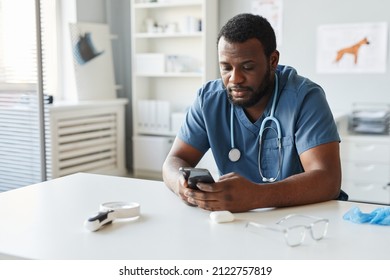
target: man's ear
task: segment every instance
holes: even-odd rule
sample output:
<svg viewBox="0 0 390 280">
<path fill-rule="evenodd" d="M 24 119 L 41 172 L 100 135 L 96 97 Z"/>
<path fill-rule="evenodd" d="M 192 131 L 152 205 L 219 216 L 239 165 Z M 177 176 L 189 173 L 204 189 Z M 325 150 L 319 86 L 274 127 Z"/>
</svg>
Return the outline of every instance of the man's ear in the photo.
<svg viewBox="0 0 390 280">
<path fill-rule="evenodd" d="M 270 68 L 273 70 L 275 70 L 277 67 L 279 60 L 279 51 L 275 50 L 275 51 L 271 53 L 270 58 Z"/>
</svg>

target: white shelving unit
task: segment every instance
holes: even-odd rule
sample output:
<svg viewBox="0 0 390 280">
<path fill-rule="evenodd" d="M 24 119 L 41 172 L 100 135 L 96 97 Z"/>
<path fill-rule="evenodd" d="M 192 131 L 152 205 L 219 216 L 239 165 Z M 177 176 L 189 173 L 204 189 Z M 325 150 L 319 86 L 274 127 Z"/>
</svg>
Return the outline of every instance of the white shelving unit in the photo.
<svg viewBox="0 0 390 280">
<path fill-rule="evenodd" d="M 150 1 L 132 0 L 131 10 L 132 28 L 132 91 L 133 116 L 134 170 L 135 176 L 145 176 L 161 177 L 161 166 L 177 132 L 178 125 L 182 120 L 186 110 L 195 98 L 197 91 L 205 81 L 218 78 L 216 42 L 218 27 L 218 0 L 161 0 L 154 2 Z M 146 164 L 146 159 L 153 159 L 153 165 Z"/>
</svg>

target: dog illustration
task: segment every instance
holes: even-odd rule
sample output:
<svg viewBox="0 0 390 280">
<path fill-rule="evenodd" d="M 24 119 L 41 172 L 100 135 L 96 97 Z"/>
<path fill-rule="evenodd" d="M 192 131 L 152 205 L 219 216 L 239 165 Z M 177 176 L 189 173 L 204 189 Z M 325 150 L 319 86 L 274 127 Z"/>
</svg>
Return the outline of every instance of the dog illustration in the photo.
<svg viewBox="0 0 390 280">
<path fill-rule="evenodd" d="M 341 49 L 337 51 L 337 55 L 335 61 L 335 62 L 339 62 L 343 57 L 346 54 L 352 54 L 354 57 L 354 63 L 357 64 L 358 58 L 358 54 L 359 50 L 362 45 L 369 45 L 370 43 L 366 37 L 365 38 L 361 40 L 355 44 L 351 46 L 344 48 Z"/>
</svg>

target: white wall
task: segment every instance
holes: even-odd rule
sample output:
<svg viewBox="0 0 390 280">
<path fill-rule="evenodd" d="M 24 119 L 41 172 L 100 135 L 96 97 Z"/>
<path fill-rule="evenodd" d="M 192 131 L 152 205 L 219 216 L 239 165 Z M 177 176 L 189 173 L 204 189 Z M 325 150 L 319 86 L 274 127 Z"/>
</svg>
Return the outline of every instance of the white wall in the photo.
<svg viewBox="0 0 390 280">
<path fill-rule="evenodd" d="M 281 54 L 280 63 L 290 65 L 296 68 L 300 74 L 308 77 L 319 84 L 325 89 L 329 103 L 335 113 L 350 111 L 354 102 L 385 102 L 390 104 L 390 70 L 389 59 L 387 59 L 387 72 L 383 74 L 317 74 L 315 70 L 316 54 L 316 30 L 319 25 L 326 24 L 370 22 L 390 22 L 390 1 L 383 0 L 284 0 L 283 37 L 283 44 L 278 48 Z M 119 39 L 113 47 L 116 79 L 118 83 L 125 87 L 119 93 L 120 97 L 131 96 L 130 50 L 129 36 L 130 28 L 130 0 L 77 0 L 77 20 L 82 21 L 104 23 L 109 21 L 114 33 L 119 35 Z M 219 25 L 221 26 L 231 17 L 238 13 L 250 11 L 252 0 L 219 0 Z M 128 163 L 130 166 L 132 161 L 131 142 L 131 112 L 127 111 L 127 131 Z M 111 7 L 111 11 L 106 12 L 107 7 Z M 217 55 L 216 49 L 212 50 Z"/>
<path fill-rule="evenodd" d="M 77 21 L 82 22 L 101 23 L 105 23 L 109 24 L 111 33 L 119 36 L 118 38 L 112 41 L 112 46 L 114 65 L 115 79 L 116 83 L 122 87 L 117 90 L 117 96 L 123 98 L 127 98 L 129 101 L 126 111 L 125 118 L 126 116 L 126 153 L 127 169 L 132 170 L 132 140 L 131 85 L 131 62 L 130 58 L 131 54 L 130 45 L 130 0 L 76 0 L 77 4 Z M 62 0 L 66 1 L 70 0 Z"/>
<path fill-rule="evenodd" d="M 78 21 L 86 22 L 101 23 L 105 23 L 107 22 L 106 17 L 106 0 L 76 0 L 77 2 L 77 17 Z"/>
<path fill-rule="evenodd" d="M 373 102 L 390 103 L 390 70 L 389 59 L 387 59 L 387 72 L 383 74 L 316 74 L 316 33 L 318 25 L 329 24 L 336 24 L 368 22 L 390 22 L 390 1 L 380 0 L 284 0 L 283 29 L 282 45 L 278 48 L 281 54 L 280 63 L 290 65 L 296 68 L 300 74 L 308 77 L 319 84 L 325 89 L 328 100 L 334 112 L 349 111 L 352 107 L 352 102 Z M 220 25 L 224 24 L 228 19 L 238 13 L 250 11 L 252 0 L 220 0 Z"/>
</svg>

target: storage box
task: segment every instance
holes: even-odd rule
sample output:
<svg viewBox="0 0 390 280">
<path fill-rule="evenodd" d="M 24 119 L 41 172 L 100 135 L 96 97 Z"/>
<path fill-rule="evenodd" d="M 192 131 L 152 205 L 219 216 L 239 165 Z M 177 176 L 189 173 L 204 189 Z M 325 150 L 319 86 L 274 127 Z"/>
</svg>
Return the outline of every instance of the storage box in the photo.
<svg viewBox="0 0 390 280">
<path fill-rule="evenodd" d="M 135 56 L 135 73 L 141 75 L 146 75 L 161 74 L 165 72 L 165 55 L 160 53 L 140 53 Z"/>
</svg>

